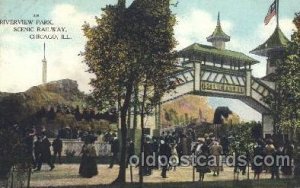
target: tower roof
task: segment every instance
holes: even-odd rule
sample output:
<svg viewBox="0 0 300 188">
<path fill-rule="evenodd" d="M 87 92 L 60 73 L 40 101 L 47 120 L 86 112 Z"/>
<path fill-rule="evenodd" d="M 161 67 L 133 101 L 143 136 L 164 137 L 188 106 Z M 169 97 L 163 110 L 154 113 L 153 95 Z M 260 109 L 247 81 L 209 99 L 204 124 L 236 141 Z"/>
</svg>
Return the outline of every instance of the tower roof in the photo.
<svg viewBox="0 0 300 188">
<path fill-rule="evenodd" d="M 267 57 L 270 52 L 275 51 L 283 51 L 285 47 L 286 47 L 289 41 L 285 35 L 283 33 L 279 27 L 276 27 L 275 31 L 273 33 L 264 43 L 260 45 L 256 48 L 251 51 L 250 52 L 250 53 L 261 56 L 265 56 Z"/>
<path fill-rule="evenodd" d="M 254 64 L 258 63 L 258 61 L 240 52 L 233 51 L 224 49 L 225 50 L 222 50 L 212 46 L 202 45 L 204 44 L 201 44 L 195 43 L 179 51 L 178 55 L 181 57 L 195 57 L 202 58 L 206 61 L 216 62 L 216 59 L 222 60 L 224 65 L 229 65 L 233 62 L 243 63 Z"/>
<path fill-rule="evenodd" d="M 226 42 L 230 41 L 230 36 L 227 35 L 227 33 L 226 35 L 222 29 L 220 21 L 220 13 L 218 13 L 218 16 L 217 25 L 213 33 L 208 38 L 207 36 L 207 41 L 210 42 L 217 41 L 215 40 L 220 40 Z"/>
</svg>

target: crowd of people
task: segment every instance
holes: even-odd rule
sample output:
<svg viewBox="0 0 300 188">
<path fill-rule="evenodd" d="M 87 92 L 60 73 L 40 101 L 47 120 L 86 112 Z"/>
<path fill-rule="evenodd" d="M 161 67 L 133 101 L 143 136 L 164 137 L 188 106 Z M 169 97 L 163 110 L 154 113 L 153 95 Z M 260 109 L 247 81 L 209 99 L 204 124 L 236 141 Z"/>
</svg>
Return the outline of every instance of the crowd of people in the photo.
<svg viewBox="0 0 300 188">
<path fill-rule="evenodd" d="M 26 146 L 26 153 L 31 159 L 34 172 L 41 171 L 42 165 L 47 164 L 52 172 L 55 167 L 54 163 L 59 162 L 57 163 L 62 164 L 62 159 L 63 143 L 60 134 L 51 142 L 49 140 L 46 133 L 47 131 L 43 128 L 40 132 L 33 128 L 26 131 L 24 142 Z M 97 165 L 97 155 L 96 150 L 94 144 L 98 137 L 92 131 L 88 132 L 87 131 L 82 133 L 80 139 L 84 143 L 80 152 L 81 160 L 79 170 L 79 175 L 86 178 L 90 178 L 98 174 Z M 112 153 L 109 167 L 112 168 L 115 163 L 118 163 L 119 145 L 119 141 L 115 132 L 111 134 L 109 131 L 103 136 L 103 142 L 109 142 L 111 146 L 111 151 Z M 52 156 L 51 151 L 54 151 Z"/>
<path fill-rule="evenodd" d="M 231 155 L 228 151 L 228 144 L 226 141 L 225 149 L 218 138 L 211 133 L 198 138 L 193 130 L 191 129 L 184 132 L 172 131 L 162 132 L 160 136 L 156 137 L 152 137 L 145 135 L 143 143 L 143 161 L 132 158 L 136 154 L 134 141 L 130 139 L 127 144 L 127 166 L 141 166 L 143 176 L 150 176 L 153 170 L 161 170 L 161 178 L 167 178 L 168 170 L 177 170 L 176 167 L 183 165 L 184 156 L 190 156 L 187 158 L 191 163 L 191 160 L 196 160 L 192 164 L 195 171 L 199 173 L 199 181 L 203 181 L 206 173 L 213 173 L 213 176 L 219 176 L 224 164 L 224 156 Z M 262 172 L 265 171 L 271 174 L 272 179 L 279 179 L 280 169 L 282 174 L 289 176 L 293 174 L 293 166 L 292 164 L 294 152 L 294 146 L 292 142 L 286 140 L 285 144 L 274 143 L 272 139 L 258 139 L 252 152 L 247 152 L 245 156 L 246 163 L 238 163 L 234 164 L 234 173 L 241 171 L 245 175 L 247 166 L 253 170 L 254 174 L 254 179 L 259 179 Z M 61 164 L 62 141 L 59 135 L 51 144 L 44 131 L 38 134 L 33 130 L 27 132 L 25 139 L 25 143 L 32 149 L 29 152 L 33 153 L 32 161 L 35 171 L 40 171 L 43 163 L 47 164 L 52 171 L 55 167 L 56 157 Z M 82 177 L 90 178 L 98 174 L 97 163 L 97 155 L 94 143 L 98 139 L 95 135 L 87 133 L 82 136 L 83 146 L 81 152 L 81 159 L 79 173 Z M 107 132 L 103 137 L 103 140 L 111 145 L 111 154 L 108 168 L 111 168 L 119 162 L 120 146 L 119 140 L 116 133 Z M 271 160 L 270 156 L 276 159 L 280 156 L 288 156 L 288 159 L 280 163 L 273 163 L 267 166 L 268 160 Z M 213 156 L 216 161 L 212 164 L 209 163 L 209 156 Z M 154 161 L 151 161 L 145 162 L 148 156 L 154 156 Z M 241 154 L 233 150 L 236 158 L 240 157 Z M 202 165 L 196 162 L 198 156 Z M 53 147 L 53 158 L 51 155 L 51 147 Z M 255 164 L 254 158 L 260 156 Z"/>
<path fill-rule="evenodd" d="M 266 141 L 262 140 L 258 140 L 253 153 L 253 157 L 258 156 L 262 156 L 259 162 L 266 165 L 259 165 L 252 163 L 252 169 L 254 172 L 254 179 L 259 179 L 262 172 L 264 170 L 271 173 L 271 179 L 275 179 L 273 178 L 279 179 L 279 170 L 281 169 L 283 175 L 289 176 L 292 175 L 293 170 L 293 166 L 292 161 L 293 163 L 294 144 L 288 140 L 286 141 L 284 145 L 280 144 L 274 143 L 272 139 L 267 139 Z M 287 157 L 285 161 L 278 161 L 279 157 Z M 270 160 L 274 160 L 275 161 L 270 161 Z"/>
<path fill-rule="evenodd" d="M 117 113 L 115 108 L 110 109 L 105 112 L 102 112 L 96 111 L 92 108 L 82 107 L 81 109 L 78 105 L 75 107 L 69 105 L 63 104 L 56 104 L 58 105 L 53 105 L 46 108 L 43 105 L 40 109 L 36 114 L 36 117 L 41 118 L 45 117 L 49 120 L 54 120 L 57 114 L 65 114 L 63 115 L 69 114 L 73 115 L 77 121 L 87 121 L 89 122 L 93 120 L 102 120 L 100 119 L 106 120 L 112 122 L 117 122 L 117 117 L 118 119 Z"/>
<path fill-rule="evenodd" d="M 56 158 L 58 155 L 58 160 L 60 164 L 61 162 L 62 145 L 62 141 L 59 136 L 51 143 L 48 138 L 45 131 L 41 131 L 38 135 L 35 129 L 30 129 L 32 130 L 28 130 L 24 139 L 24 143 L 26 144 L 26 151 L 31 159 L 33 166 L 34 171 L 40 171 L 43 163 L 45 163 L 49 165 L 50 169 L 50 171 L 54 169 L 55 167 L 54 163 L 56 162 Z M 51 151 L 51 147 L 53 147 L 53 150 L 54 154 L 52 159 Z"/>
<path fill-rule="evenodd" d="M 294 144 L 290 141 L 286 139 L 285 144 L 274 143 L 272 139 L 258 139 L 252 151 L 243 153 L 237 151 L 229 152 L 229 147 L 230 143 L 221 141 L 212 134 L 205 134 L 203 138 L 197 138 L 193 130 L 189 130 L 185 133 L 179 132 L 163 132 L 160 137 L 154 137 L 150 140 L 147 136 L 144 142 L 144 160 L 151 155 L 156 157 L 156 164 L 153 166 L 151 162 L 143 163 L 143 175 L 148 176 L 152 174 L 152 170 L 161 169 L 161 177 L 166 179 L 168 170 L 176 170 L 176 166 L 180 166 L 182 162 L 181 160 L 183 156 L 194 156 L 194 158 L 190 157 L 187 159 L 192 160 L 196 160 L 200 157 L 200 163 L 195 161 L 194 169 L 199 173 L 199 181 L 203 181 L 206 173 L 213 173 L 213 176 L 218 176 L 223 169 L 223 166 L 226 160 L 225 159 L 232 154 L 236 160 L 234 164 L 233 172 L 237 173 L 241 172 L 244 176 L 246 173 L 246 168 L 248 167 L 252 169 L 254 173 L 254 179 L 260 179 L 260 174 L 264 171 L 271 174 L 271 179 L 279 179 L 279 170 L 283 176 L 287 177 L 292 175 L 293 171 Z M 132 149 L 128 149 L 128 157 L 133 156 Z M 215 159 L 214 163 L 209 163 L 210 156 Z M 243 154 L 244 162 L 238 160 Z M 162 156 L 166 156 L 166 158 L 161 158 Z M 177 159 L 175 163 L 173 159 Z M 226 149 L 222 146 L 224 145 Z"/>
<path fill-rule="evenodd" d="M 219 164 L 220 164 L 220 157 L 223 153 L 223 148 L 220 144 L 219 141 L 214 138 L 212 134 L 204 138 L 196 138 L 195 132 L 193 130 L 189 130 L 185 133 L 179 132 L 163 132 L 160 137 L 155 137 L 151 140 L 147 136 L 144 142 L 144 159 L 151 155 L 155 157 L 155 165 L 148 165 L 152 162 L 144 163 L 143 170 L 142 174 L 148 176 L 152 174 L 152 170 L 161 168 L 161 174 L 162 178 L 167 178 L 167 172 L 170 170 L 176 170 L 176 167 L 181 165 L 183 163 L 182 159 L 187 156 L 194 156 L 194 158 L 184 158 L 187 160 L 194 160 L 199 156 L 206 156 L 213 155 L 216 159 L 216 164 L 209 166 L 206 158 L 205 160 L 200 162 L 205 165 L 198 165 L 195 160 L 195 170 L 199 173 L 199 180 L 203 181 L 205 173 L 208 173 L 212 171 L 214 176 L 218 176 L 222 168 Z"/>
</svg>

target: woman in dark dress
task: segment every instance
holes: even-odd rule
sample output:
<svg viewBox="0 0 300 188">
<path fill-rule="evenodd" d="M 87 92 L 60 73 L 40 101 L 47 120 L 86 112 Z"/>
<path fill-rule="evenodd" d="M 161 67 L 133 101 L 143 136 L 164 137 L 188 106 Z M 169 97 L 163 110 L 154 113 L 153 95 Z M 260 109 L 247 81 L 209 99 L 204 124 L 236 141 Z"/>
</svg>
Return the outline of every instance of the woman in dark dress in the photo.
<svg viewBox="0 0 300 188">
<path fill-rule="evenodd" d="M 196 168 L 198 173 L 199 173 L 199 181 L 203 182 L 204 180 L 205 173 L 209 173 L 210 171 L 208 164 L 209 147 L 208 146 L 204 139 L 198 139 L 198 145 L 196 149 L 196 151 L 197 161 L 196 159 L 197 164 Z"/>
<path fill-rule="evenodd" d="M 264 148 L 260 142 L 259 142 L 257 146 L 254 149 L 254 153 L 253 160 L 254 158 L 252 165 L 252 169 L 254 172 L 254 179 L 255 179 L 259 180 L 261 172 L 262 172 L 263 168 L 263 162 L 264 152 Z"/>
<path fill-rule="evenodd" d="M 93 144 L 94 140 L 90 138 L 86 138 L 83 146 L 81 151 L 82 157 L 80 165 L 79 172 L 80 176 L 87 178 L 90 178 L 98 174 L 98 172 L 96 160 L 96 152 L 95 148 Z"/>
</svg>

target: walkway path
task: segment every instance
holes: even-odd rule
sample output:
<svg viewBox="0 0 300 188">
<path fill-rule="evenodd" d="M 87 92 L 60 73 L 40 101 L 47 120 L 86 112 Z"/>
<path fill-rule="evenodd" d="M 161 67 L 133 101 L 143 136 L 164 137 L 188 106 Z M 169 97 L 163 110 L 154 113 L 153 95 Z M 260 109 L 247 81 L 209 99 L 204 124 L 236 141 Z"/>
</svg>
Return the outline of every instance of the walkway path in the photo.
<svg viewBox="0 0 300 188">
<path fill-rule="evenodd" d="M 56 165 L 56 167 L 53 171 L 49 171 L 46 167 L 42 169 L 42 171 L 33 173 L 31 179 L 31 186 L 36 187 L 46 187 L 51 186 L 55 187 L 65 185 L 63 186 L 80 185 L 91 185 L 108 184 L 112 182 L 116 177 L 118 173 L 118 166 L 116 166 L 112 169 L 109 169 L 107 165 L 99 165 L 98 168 L 99 174 L 94 177 L 89 179 L 80 177 L 78 174 L 79 164 L 64 164 L 62 165 Z M 153 170 L 153 174 L 150 176 L 145 176 L 144 181 L 147 182 L 192 182 L 192 167 L 177 167 L 177 171 L 168 171 L 168 178 L 164 179 L 160 177 L 160 171 L 156 170 Z M 229 167 L 225 167 L 223 172 L 220 173 L 220 176 L 216 177 L 213 176 L 212 173 L 206 174 L 205 181 L 222 181 L 226 180 L 229 181 L 234 179 L 233 168 Z M 138 168 L 133 168 L 133 181 L 138 183 Z M 270 178 L 270 174 L 262 173 L 261 178 L 264 179 Z M 239 174 L 239 180 L 247 179 L 247 175 L 243 175 Z M 130 182 L 130 171 L 128 168 L 127 173 L 127 181 Z M 250 172 L 250 179 L 253 179 L 253 174 L 254 173 Z M 198 173 L 196 173 L 195 179 L 198 180 Z"/>
</svg>

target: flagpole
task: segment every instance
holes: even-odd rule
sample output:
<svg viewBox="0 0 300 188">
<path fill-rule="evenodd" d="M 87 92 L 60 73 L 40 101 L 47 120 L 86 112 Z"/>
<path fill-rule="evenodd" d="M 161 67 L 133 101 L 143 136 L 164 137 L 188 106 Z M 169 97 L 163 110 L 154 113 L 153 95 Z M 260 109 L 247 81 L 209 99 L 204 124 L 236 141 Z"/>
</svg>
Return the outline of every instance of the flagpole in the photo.
<svg viewBox="0 0 300 188">
<path fill-rule="evenodd" d="M 277 23 L 277 27 L 279 27 L 279 0 L 276 0 L 276 13 Z"/>
</svg>

